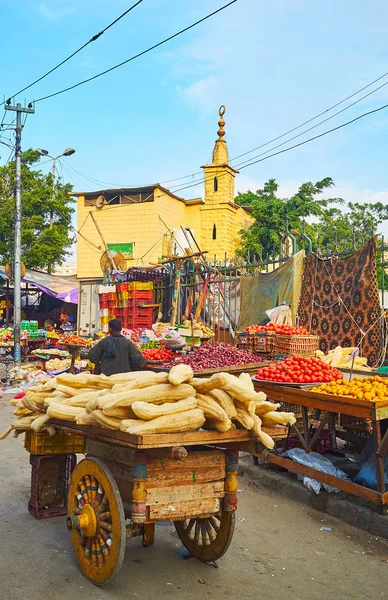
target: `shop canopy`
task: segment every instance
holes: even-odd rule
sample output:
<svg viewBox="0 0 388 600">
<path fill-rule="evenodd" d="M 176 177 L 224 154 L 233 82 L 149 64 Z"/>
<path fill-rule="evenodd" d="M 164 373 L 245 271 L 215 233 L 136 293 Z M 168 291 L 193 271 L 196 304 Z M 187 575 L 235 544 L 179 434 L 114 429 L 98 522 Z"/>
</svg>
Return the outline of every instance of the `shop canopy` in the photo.
<svg viewBox="0 0 388 600">
<path fill-rule="evenodd" d="M 49 274 L 34 270 L 27 269 L 25 275 L 22 280 L 23 283 L 34 285 L 42 291 L 59 300 L 69 303 L 78 304 L 78 284 L 76 276 L 69 276 L 63 277 Z M 8 277 L 5 272 L 5 267 L 0 266 L 0 277 L 8 279 Z"/>
</svg>

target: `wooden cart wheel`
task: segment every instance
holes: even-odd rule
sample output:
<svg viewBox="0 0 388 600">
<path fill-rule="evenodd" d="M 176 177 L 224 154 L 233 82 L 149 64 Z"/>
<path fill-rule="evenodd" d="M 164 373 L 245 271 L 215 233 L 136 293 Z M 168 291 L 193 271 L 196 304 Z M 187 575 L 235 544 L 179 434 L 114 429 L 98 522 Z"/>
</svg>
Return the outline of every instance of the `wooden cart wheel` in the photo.
<svg viewBox="0 0 388 600">
<path fill-rule="evenodd" d="M 177 521 L 174 523 L 178 534 L 183 544 L 192 556 L 203 562 L 209 562 L 214 561 L 222 557 L 228 549 L 233 536 L 235 524 L 235 513 L 225 512 L 221 515 L 215 515 L 208 518 L 201 518 L 187 519 L 183 521 Z"/>
<path fill-rule="evenodd" d="M 80 568 L 83 574 L 96 585 L 105 585 L 120 569 L 124 558 L 126 543 L 126 531 L 124 511 L 119 489 L 112 475 L 103 462 L 96 458 L 85 458 L 75 468 L 72 474 L 69 488 L 68 501 L 68 516 L 66 521 L 74 551 Z"/>
</svg>

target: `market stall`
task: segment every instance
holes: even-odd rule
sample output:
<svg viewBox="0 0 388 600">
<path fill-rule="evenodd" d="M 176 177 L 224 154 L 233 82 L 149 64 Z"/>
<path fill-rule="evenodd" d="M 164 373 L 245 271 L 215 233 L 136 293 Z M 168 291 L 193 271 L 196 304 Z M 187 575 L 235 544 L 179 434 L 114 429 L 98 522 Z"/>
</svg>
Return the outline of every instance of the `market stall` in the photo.
<svg viewBox="0 0 388 600">
<path fill-rule="evenodd" d="M 336 419 L 338 414 L 351 416 L 360 419 L 369 419 L 372 424 L 372 434 L 375 451 L 379 448 L 381 441 L 381 421 L 388 418 L 388 397 L 374 402 L 361 398 L 340 396 L 286 387 L 281 385 L 261 382 L 255 382 L 255 389 L 266 393 L 273 402 L 280 402 L 284 405 L 301 405 L 303 409 L 303 425 L 299 428 L 295 423 L 292 427 L 306 453 L 310 453 L 316 441 L 326 425 L 331 422 L 331 431 L 335 441 L 337 435 L 336 428 Z M 301 475 L 306 476 L 352 494 L 368 500 L 379 506 L 383 513 L 387 513 L 388 497 L 384 477 L 384 469 L 383 456 L 376 453 L 376 467 L 377 491 L 323 472 L 315 468 L 300 464 L 282 456 L 281 454 L 270 453 L 265 456 L 265 461 Z M 311 438 L 308 422 L 308 409 L 320 410 L 319 419 L 320 423 Z"/>
</svg>

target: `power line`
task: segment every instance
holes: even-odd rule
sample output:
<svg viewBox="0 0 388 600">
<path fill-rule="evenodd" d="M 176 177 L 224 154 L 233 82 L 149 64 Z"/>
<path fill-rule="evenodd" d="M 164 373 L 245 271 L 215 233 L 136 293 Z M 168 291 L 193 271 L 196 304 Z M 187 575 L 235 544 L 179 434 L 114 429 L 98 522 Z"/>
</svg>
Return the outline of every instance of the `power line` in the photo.
<svg viewBox="0 0 388 600">
<path fill-rule="evenodd" d="M 327 135 L 331 133 L 347 126 L 365 117 L 385 109 L 388 108 L 388 103 L 376 109 L 369 111 L 358 116 L 351 120 L 315 136 L 289 147 L 264 157 L 260 158 L 242 166 L 241 170 L 258 163 L 278 155 L 284 153 Z M 201 183 L 195 183 L 182 187 L 174 193 L 193 187 L 197 187 Z M 168 195 L 166 192 L 155 196 L 155 200 Z M 121 204 L 104 209 L 108 210 L 120 208 Z M 203 183 L 213 180 L 213 177 L 203 180 Z M 219 179 L 227 174 L 220 174 L 217 179 Z"/>
<path fill-rule="evenodd" d="M 292 137 L 281 143 L 271 148 L 256 156 L 241 162 L 237 164 L 234 168 L 239 169 L 243 168 L 244 164 L 250 162 L 254 158 L 258 158 L 302 136 L 308 132 L 318 127 L 324 123 L 330 120 L 349 109 L 353 106 L 379 90 L 387 85 L 388 85 L 387 81 L 373 90 L 353 102 L 342 109 L 336 112 L 332 115 Z M 198 184 L 202 183 L 203 179 L 202 177 L 195 180 Z M 186 189 L 186 187 L 180 187 L 182 188 L 175 189 L 174 193 L 178 192 L 183 189 Z M 251 150 L 239 156 L 244 156 L 252 152 L 254 150 Z M 263 147 L 269 144 L 271 142 L 268 142 L 258 147 L 259 148 Z M 285 133 L 283 136 L 279 136 L 277 139 L 284 137 Z M 196 182 L 193 182 L 193 187 Z M 174 187 L 179 187 L 177 186 L 171 186 Z"/>
<path fill-rule="evenodd" d="M 43 75 L 34 81 L 11 96 L 9 98 L 15 97 L 33 86 L 45 78 L 67 62 L 86 47 L 91 43 L 95 41 L 104 33 L 130 12 L 144 0 L 139 0 L 129 8 L 111 23 L 107 26 L 101 31 L 93 36 L 89 41 L 84 44 L 65 59 Z M 0 106 L 6 102 L 4 100 L 0 105 Z"/>
<path fill-rule="evenodd" d="M 317 115 L 288 131 L 250 150 L 231 159 L 231 163 L 240 157 L 245 156 L 278 140 L 293 132 L 316 119 L 340 105 L 382 79 L 388 75 L 387 72 L 357 91 L 323 111 Z M 259 155 L 261 156 L 301 136 L 345 111 L 349 109 L 354 105 L 388 85 L 388 82 L 386 82 L 334 114 L 315 125 L 305 130 L 299 134 L 274 147 Z M 68 165 L 70 169 L 85 179 L 93 184 L 120 187 L 146 187 L 143 185 L 131 185 L 108 182 L 95 179 L 78 171 L 75 167 Z M 180 181 L 190 177 L 194 178 L 197 175 L 201 175 L 203 171 L 199 171 L 187 175 L 159 182 L 161 185 L 176 181 Z M 236 166 L 237 169 L 246 162 L 250 162 L 251 158 L 246 161 L 243 161 Z M 195 179 L 193 183 L 198 182 L 198 186 L 202 181 L 202 177 Z M 181 183 L 171 187 L 178 188 Z M 186 188 L 180 188 L 175 191 L 178 191 Z"/>
<path fill-rule="evenodd" d="M 315 116 L 305 121 L 299 125 L 284 133 L 253 149 L 239 155 L 230 160 L 233 161 L 270 144 L 293 132 L 316 119 L 352 98 L 369 87 L 370 87 L 380 80 L 385 78 L 388 74 L 388 71 L 382 75 L 371 82 L 350 95 L 328 108 L 324 110 Z M 383 86 L 379 86 L 375 91 L 379 90 Z M 352 104 L 348 106 L 354 106 Z"/>
<path fill-rule="evenodd" d="M 142 56 L 168 42 L 203 22 L 237 2 L 239 0 L 232 0 L 223 6 L 190 25 L 176 33 L 133 56 L 96 75 L 63 89 L 35 100 L 34 102 L 40 102 L 71 90 L 100 77 Z"/>
<path fill-rule="evenodd" d="M 369 111 L 358 116 L 351 120 L 315 136 L 299 143 L 274 153 L 264 157 L 254 160 L 247 164 L 241 166 L 241 170 L 248 167 L 278 155 L 284 153 L 327 135 L 331 133 L 347 126 L 365 117 L 380 111 L 388 107 L 388 103 L 376 109 Z M 197 187 L 201 183 L 205 183 L 212 180 L 213 177 L 206 179 L 199 183 L 195 183 L 184 186 L 175 191 L 174 193 L 193 187 Z M 168 195 L 166 192 L 155 196 L 155 200 Z M 110 208 L 112 209 L 121 207 L 118 205 Z M 221 175 L 217 178 L 219 179 L 227 174 Z"/>
<path fill-rule="evenodd" d="M 371 95 L 385 86 L 388 85 L 388 81 L 373 90 L 337 112 L 309 128 L 276 146 L 269 149 L 260 154 L 252 158 L 257 158 L 290 142 L 299 137 L 312 130 L 342 113 L 361 101 Z M 237 169 L 241 168 L 242 165 L 251 160 L 252 159 L 248 159 L 243 161 L 236 166 Z"/>
<path fill-rule="evenodd" d="M 386 108 L 388 108 L 388 104 L 387 104 L 362 114 L 351 120 L 331 129 L 324 132 L 318 135 L 308 139 L 304 141 L 277 152 L 258 160 L 253 161 L 250 163 L 241 167 L 242 170 L 247 167 L 272 157 L 288 151 L 322 137 L 328 134 L 338 130 L 355 122 L 365 117 L 380 111 Z"/>
<path fill-rule="evenodd" d="M 376 109 L 369 111 L 358 116 L 351 120 L 333 128 L 299 143 L 274 153 L 264 157 L 257 160 L 254 160 L 249 163 L 242 166 L 241 170 L 250 166 L 258 163 L 278 155 L 289 151 L 293 149 L 320 138 L 349 125 L 365 117 L 380 111 L 388 107 L 388 103 Z M 201 183 L 196 183 L 181 187 L 180 189 L 175 191 L 174 193 L 193 187 L 197 187 Z M 155 197 L 158 198 L 162 197 L 168 194 L 163 193 Z M 204 182 L 213 180 L 212 176 L 211 178 L 205 179 Z M 219 179 L 227 174 L 222 174 L 218 176 L 218 180 Z"/>
<path fill-rule="evenodd" d="M 289 147 L 257 160 L 255 160 L 241 167 L 243 169 L 257 163 L 262 162 L 272 157 L 289 151 L 310 142 L 325 136 L 331 133 L 347 126 L 365 117 L 385 109 L 388 108 L 388 103 L 376 109 L 369 111 L 358 116 L 351 120 L 315 136 Z"/>
</svg>

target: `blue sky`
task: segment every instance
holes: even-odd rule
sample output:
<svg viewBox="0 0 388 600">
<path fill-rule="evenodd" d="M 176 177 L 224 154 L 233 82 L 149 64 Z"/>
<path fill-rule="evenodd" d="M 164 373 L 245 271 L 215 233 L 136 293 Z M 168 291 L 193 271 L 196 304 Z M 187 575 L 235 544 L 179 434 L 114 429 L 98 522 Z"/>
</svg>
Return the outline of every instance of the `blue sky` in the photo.
<svg viewBox="0 0 388 600">
<path fill-rule="evenodd" d="M 71 145 L 77 152 L 66 160 L 69 165 L 88 177 L 117 185 L 141 185 L 183 176 L 197 171 L 210 157 L 217 130 L 218 106 L 226 104 L 226 137 L 231 158 L 270 140 L 318 113 L 388 71 L 388 3 L 382 0 L 366 2 L 345 0 L 324 2 L 273 0 L 240 0 L 225 11 L 155 51 L 93 82 L 60 96 L 37 104 L 35 115 L 28 118 L 23 135 L 23 146 L 42 147 L 57 155 Z M 386 110 L 315 142 L 243 170 L 236 180 L 236 190 L 256 189 L 273 176 L 281 185 L 281 195 L 288 196 L 304 181 L 314 181 L 330 175 L 338 185 L 335 193 L 348 201 L 388 201 L 387 155 L 388 114 Z M 2 34 L 0 40 L 0 95 L 8 96 L 42 74 L 81 45 L 130 6 L 131 0 L 52 0 L 44 2 L 37 0 L 3 0 L 1 10 Z M 227 0 L 197 0 L 193 2 L 178 0 L 145 0 L 136 9 L 63 67 L 19 97 L 30 101 L 91 76 L 133 55 L 221 6 Z M 388 102 L 388 86 L 296 141 L 302 140 Z M 72 182 L 76 190 L 106 188 L 64 169 L 64 179 Z M 202 195 L 202 185 L 180 192 L 186 198 Z M 9 156 L 1 148 L 2 162 Z"/>
</svg>

